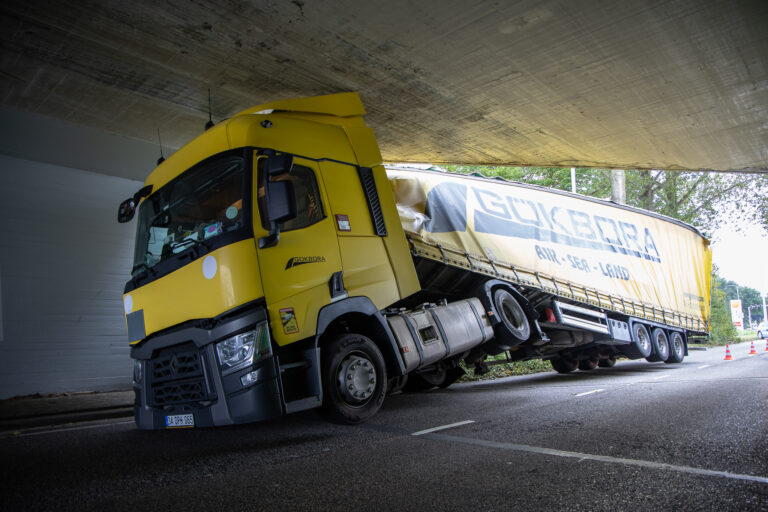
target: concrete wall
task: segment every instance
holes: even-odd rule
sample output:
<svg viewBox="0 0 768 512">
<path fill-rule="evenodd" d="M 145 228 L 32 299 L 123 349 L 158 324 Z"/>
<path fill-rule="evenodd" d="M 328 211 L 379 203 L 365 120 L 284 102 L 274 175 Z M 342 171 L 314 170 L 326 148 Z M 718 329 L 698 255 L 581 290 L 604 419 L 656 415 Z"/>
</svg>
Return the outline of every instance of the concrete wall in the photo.
<svg viewBox="0 0 768 512">
<path fill-rule="evenodd" d="M 130 388 L 132 367 L 129 355 L 122 302 L 122 291 L 131 269 L 135 223 L 119 224 L 116 220 L 118 204 L 141 187 L 141 181 L 83 170 L 88 169 L 107 169 L 134 176 L 147 175 L 153 167 L 156 148 L 105 133 L 98 133 L 38 117 L 0 112 L 4 132 L 15 126 L 14 143 L 0 146 L 0 181 L 0 398 L 31 394 L 126 389 Z M 69 165 L 55 165 L 57 159 Z"/>
</svg>

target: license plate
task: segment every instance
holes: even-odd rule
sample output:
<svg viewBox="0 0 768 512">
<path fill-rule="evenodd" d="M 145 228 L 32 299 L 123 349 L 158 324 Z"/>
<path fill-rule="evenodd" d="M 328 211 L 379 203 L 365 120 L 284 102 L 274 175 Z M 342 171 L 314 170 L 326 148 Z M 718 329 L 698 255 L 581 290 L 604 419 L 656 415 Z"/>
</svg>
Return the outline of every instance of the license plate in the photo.
<svg viewBox="0 0 768 512">
<path fill-rule="evenodd" d="M 193 414 L 184 414 L 182 415 L 172 415 L 166 416 L 166 428 L 194 427 L 194 418 Z"/>
</svg>

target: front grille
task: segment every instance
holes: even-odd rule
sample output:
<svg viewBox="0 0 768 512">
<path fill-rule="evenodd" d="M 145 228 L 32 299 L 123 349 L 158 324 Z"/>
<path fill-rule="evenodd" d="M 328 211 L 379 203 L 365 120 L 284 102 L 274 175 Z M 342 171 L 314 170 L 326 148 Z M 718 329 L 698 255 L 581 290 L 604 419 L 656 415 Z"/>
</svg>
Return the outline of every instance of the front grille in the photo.
<svg viewBox="0 0 768 512">
<path fill-rule="evenodd" d="M 150 399 L 152 406 L 161 406 L 205 401 L 211 398 L 206 385 L 205 376 L 203 367 L 204 363 L 203 353 L 191 343 L 164 350 L 149 362 L 150 372 L 149 372 L 151 390 Z"/>
<path fill-rule="evenodd" d="M 205 384 L 203 379 L 197 379 L 192 381 L 167 383 L 158 385 L 153 387 L 153 396 L 155 405 L 159 406 L 202 401 L 208 397 L 205 388 Z"/>
<path fill-rule="evenodd" d="M 195 351 L 171 353 L 151 360 L 153 383 L 158 383 L 173 380 L 183 379 L 198 376 L 202 376 L 202 362 L 199 352 Z"/>
</svg>

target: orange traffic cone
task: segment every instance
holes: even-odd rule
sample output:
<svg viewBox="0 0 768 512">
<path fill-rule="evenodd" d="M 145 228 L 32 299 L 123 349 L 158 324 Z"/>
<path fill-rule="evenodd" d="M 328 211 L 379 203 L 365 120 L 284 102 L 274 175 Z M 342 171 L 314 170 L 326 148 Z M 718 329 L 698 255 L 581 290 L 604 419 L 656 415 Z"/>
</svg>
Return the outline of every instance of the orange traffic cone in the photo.
<svg viewBox="0 0 768 512">
<path fill-rule="evenodd" d="M 725 359 L 723 360 L 729 361 L 733 360 L 733 358 L 730 351 L 729 346 L 730 345 L 726 344 L 726 348 Z"/>
<path fill-rule="evenodd" d="M 765 351 L 768 352 L 768 339 L 766 339 L 766 346 Z"/>
<path fill-rule="evenodd" d="M 751 349 L 749 353 L 749 355 L 757 355 L 757 351 L 755 350 L 754 341 L 752 341 L 751 344 Z"/>
</svg>

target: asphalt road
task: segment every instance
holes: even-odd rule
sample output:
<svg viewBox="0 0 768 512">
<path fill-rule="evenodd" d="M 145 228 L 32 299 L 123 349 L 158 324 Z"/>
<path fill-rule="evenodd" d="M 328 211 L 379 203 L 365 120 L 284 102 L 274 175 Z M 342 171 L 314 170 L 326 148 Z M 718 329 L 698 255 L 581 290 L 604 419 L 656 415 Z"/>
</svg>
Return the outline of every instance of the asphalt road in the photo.
<svg viewBox="0 0 768 512">
<path fill-rule="evenodd" d="M 267 423 L 226 428 L 143 432 L 124 420 L 28 431 L 0 437 L 0 510 L 162 510 L 167 511 L 228 510 L 611 510 L 768 510 L 768 351 L 748 358 L 749 344 L 733 347 L 735 361 L 723 361 L 722 349 L 693 353 L 680 365 L 623 361 L 613 368 L 563 375 L 552 373 L 457 385 L 446 390 L 389 396 L 381 412 L 367 424 L 355 427 L 327 424 L 311 411 Z"/>
</svg>

